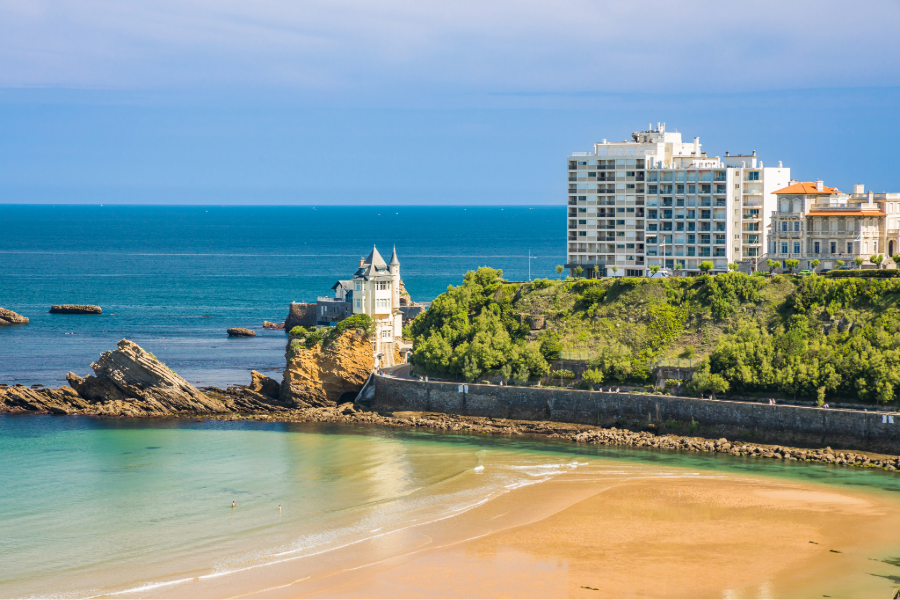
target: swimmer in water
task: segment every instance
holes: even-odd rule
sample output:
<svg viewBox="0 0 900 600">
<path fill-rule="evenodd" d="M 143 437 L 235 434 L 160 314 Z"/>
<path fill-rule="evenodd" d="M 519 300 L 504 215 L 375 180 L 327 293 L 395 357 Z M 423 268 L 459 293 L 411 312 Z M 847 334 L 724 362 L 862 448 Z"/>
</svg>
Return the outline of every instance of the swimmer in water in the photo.
<svg viewBox="0 0 900 600">
<path fill-rule="evenodd" d="M 232 508 L 234 509 L 236 507 L 236 503 L 234 500 L 232 503 Z"/>
<path fill-rule="evenodd" d="M 279 512 L 281 512 L 282 508 L 281 510 L 281 505 L 279 505 L 278 509 L 279 507 Z"/>
</svg>

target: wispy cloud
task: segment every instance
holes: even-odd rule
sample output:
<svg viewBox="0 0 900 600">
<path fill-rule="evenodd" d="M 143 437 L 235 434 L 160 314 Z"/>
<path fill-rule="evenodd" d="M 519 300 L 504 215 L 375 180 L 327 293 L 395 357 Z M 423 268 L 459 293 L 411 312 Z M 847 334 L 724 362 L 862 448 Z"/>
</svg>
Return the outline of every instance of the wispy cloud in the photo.
<svg viewBox="0 0 900 600">
<path fill-rule="evenodd" d="M 461 1 L 451 2 L 330 0 L 237 2 L 230 0 L 21 0 L 0 0 L 0 87 L 86 87 L 138 89 L 283 88 L 313 93 L 400 98 L 407 94 L 593 92 L 756 92 L 771 89 L 885 86 L 900 84 L 900 36 L 894 36 L 900 5 L 891 1 L 856 3 L 823 1 L 795 2 L 617 2 Z"/>
</svg>

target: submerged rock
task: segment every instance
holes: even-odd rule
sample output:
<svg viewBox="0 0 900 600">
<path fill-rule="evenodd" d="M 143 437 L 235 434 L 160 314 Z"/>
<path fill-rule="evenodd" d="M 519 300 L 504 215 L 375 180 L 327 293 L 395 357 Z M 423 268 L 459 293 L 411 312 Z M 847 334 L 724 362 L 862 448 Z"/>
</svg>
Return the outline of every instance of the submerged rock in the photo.
<svg viewBox="0 0 900 600">
<path fill-rule="evenodd" d="M 284 403 L 294 407 L 335 406 L 340 402 L 352 401 L 374 369 L 373 345 L 364 332 L 349 328 L 335 339 L 307 348 L 297 339 L 289 340 L 287 351 L 287 365 L 281 387 L 280 399 Z"/>
<path fill-rule="evenodd" d="M 228 337 L 255 337 L 256 333 L 252 330 L 244 328 L 231 328 L 227 330 Z"/>
<path fill-rule="evenodd" d="M 92 305 L 62 305 L 52 305 L 48 312 L 58 314 L 102 314 L 102 310 L 100 306 Z"/>
<path fill-rule="evenodd" d="M 275 323 L 267 321 L 264 321 L 263 326 L 264 329 L 284 329 L 285 327 L 284 323 Z"/>
<path fill-rule="evenodd" d="M 29 319 L 18 314 L 8 309 L 0 308 L 0 326 L 7 325 L 29 324 Z"/>
</svg>

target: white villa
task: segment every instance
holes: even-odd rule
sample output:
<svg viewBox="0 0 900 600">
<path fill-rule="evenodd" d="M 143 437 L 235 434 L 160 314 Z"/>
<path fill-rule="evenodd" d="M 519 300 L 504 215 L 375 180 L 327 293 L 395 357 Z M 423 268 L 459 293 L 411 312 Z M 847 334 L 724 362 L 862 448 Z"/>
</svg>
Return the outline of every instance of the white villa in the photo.
<svg viewBox="0 0 900 600">
<path fill-rule="evenodd" d="M 376 362 L 376 368 L 395 365 L 402 337 L 403 315 L 400 309 L 401 303 L 401 291 L 400 266 L 395 247 L 389 263 L 387 264 L 374 246 L 372 252 L 364 259 L 360 259 L 359 267 L 353 277 L 351 294 L 347 294 L 351 302 L 352 314 L 367 314 L 373 319 L 376 329 L 374 350 Z"/>
</svg>

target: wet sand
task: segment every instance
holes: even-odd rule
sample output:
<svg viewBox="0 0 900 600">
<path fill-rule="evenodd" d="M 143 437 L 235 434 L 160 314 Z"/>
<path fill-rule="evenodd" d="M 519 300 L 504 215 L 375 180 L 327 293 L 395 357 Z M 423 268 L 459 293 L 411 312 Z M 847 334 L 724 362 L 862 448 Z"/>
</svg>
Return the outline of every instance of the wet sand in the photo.
<svg viewBox="0 0 900 600">
<path fill-rule="evenodd" d="M 269 597 L 574 597 L 579 598 L 646 597 L 889 597 L 900 582 L 900 567 L 882 561 L 900 556 L 900 502 L 880 493 L 871 494 L 773 479 L 755 479 L 719 473 L 662 472 L 606 463 L 559 474 L 542 483 L 514 489 L 453 518 L 415 526 L 363 543 L 315 556 L 225 577 L 214 584 L 170 590 L 173 595 Z"/>
</svg>

